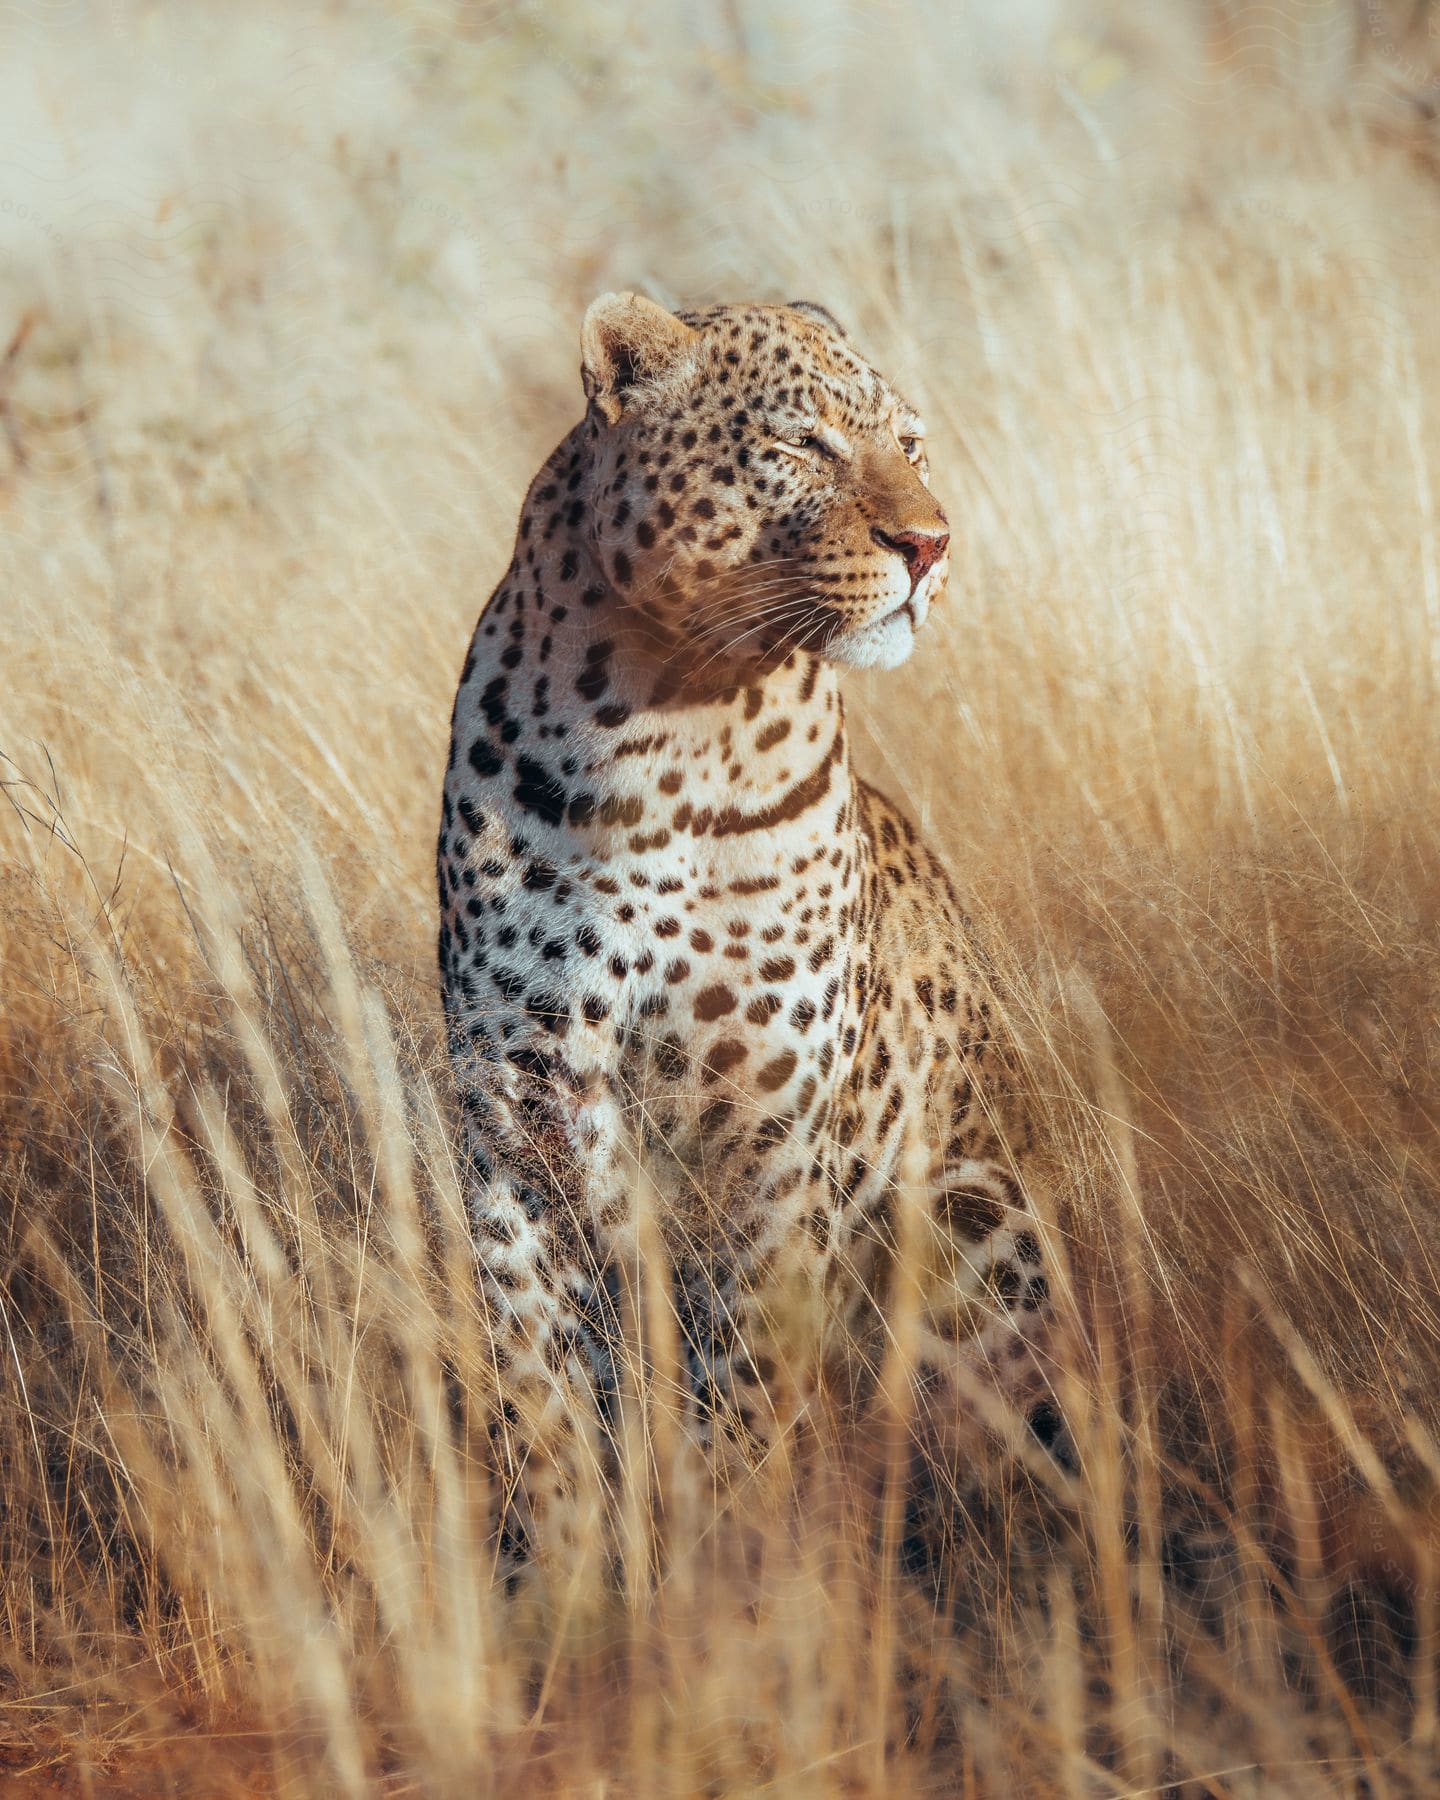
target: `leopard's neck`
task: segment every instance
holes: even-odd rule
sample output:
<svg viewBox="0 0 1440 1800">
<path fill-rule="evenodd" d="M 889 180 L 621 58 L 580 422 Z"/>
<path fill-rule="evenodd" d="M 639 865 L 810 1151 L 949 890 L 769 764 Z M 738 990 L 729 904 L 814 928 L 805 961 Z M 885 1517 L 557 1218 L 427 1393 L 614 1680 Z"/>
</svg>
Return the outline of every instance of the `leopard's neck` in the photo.
<svg viewBox="0 0 1440 1800">
<path fill-rule="evenodd" d="M 608 587 L 563 503 L 570 439 L 538 476 L 525 510 L 514 560 L 479 621 L 456 702 L 449 785 L 555 861 L 678 857 L 683 845 L 691 867 L 790 860 L 834 845 L 854 827 L 853 786 L 843 708 L 835 668 L 802 650 L 727 682 L 692 684 L 660 655 L 633 602 Z"/>
</svg>

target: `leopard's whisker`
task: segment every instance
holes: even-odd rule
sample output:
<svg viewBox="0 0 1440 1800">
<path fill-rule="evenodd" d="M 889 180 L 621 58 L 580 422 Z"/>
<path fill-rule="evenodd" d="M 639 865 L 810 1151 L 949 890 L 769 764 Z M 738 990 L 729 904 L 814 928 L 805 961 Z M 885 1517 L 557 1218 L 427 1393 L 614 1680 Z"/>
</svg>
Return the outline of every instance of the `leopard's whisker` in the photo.
<svg viewBox="0 0 1440 1800">
<path fill-rule="evenodd" d="M 737 635 L 727 637 L 717 648 L 693 673 L 697 679 L 717 663 L 734 657 L 744 643 L 755 637 L 772 625 L 780 623 L 790 615 L 810 605 L 813 597 L 807 594 L 766 609 L 756 622 Z"/>
</svg>

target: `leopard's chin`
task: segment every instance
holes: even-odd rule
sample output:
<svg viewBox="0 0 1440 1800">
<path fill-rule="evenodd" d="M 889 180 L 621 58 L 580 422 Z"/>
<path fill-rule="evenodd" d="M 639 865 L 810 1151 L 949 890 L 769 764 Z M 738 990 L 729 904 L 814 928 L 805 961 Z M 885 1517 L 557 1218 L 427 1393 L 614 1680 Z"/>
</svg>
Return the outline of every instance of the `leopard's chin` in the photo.
<svg viewBox="0 0 1440 1800">
<path fill-rule="evenodd" d="M 854 668 L 888 670 L 902 665 L 913 652 L 917 635 L 925 624 L 939 583 L 927 581 L 879 618 L 851 628 L 836 630 L 824 645 L 821 654 L 830 661 Z"/>
<path fill-rule="evenodd" d="M 904 663 L 913 652 L 916 628 L 913 601 L 907 601 L 900 608 L 883 618 L 837 635 L 824 648 L 823 655 L 831 662 L 862 669 L 892 669 Z"/>
</svg>

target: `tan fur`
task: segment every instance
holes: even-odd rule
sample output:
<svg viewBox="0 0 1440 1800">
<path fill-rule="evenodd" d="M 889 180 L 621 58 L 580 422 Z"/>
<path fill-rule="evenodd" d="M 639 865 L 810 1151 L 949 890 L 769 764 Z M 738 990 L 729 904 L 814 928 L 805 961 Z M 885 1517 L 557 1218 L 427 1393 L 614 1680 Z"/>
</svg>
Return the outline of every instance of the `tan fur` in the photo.
<svg viewBox="0 0 1440 1800">
<path fill-rule="evenodd" d="M 481 617 L 457 694 L 439 854 L 443 991 L 476 1171 L 472 1213 L 508 1391 L 519 1396 L 508 1445 L 519 1514 L 545 1547 L 574 1487 L 576 1397 L 615 1388 L 619 1261 L 633 1250 L 636 1148 L 657 1182 L 699 1429 L 719 1415 L 741 1440 L 768 1439 L 777 1387 L 756 1293 L 801 1287 L 855 1338 L 893 1231 L 896 1170 L 906 1141 L 925 1143 L 929 1289 L 919 1369 L 931 1418 L 957 1417 L 984 1368 L 1020 1389 L 1047 1298 L 1041 1251 L 1002 1118 L 1010 1086 L 956 890 L 909 820 L 852 772 L 836 665 L 902 661 L 945 583 L 948 525 L 928 486 L 920 420 L 817 309 L 738 305 L 677 317 L 634 295 L 597 300 L 581 332 L 588 416 L 551 455 L 527 495 L 512 564 Z"/>
</svg>

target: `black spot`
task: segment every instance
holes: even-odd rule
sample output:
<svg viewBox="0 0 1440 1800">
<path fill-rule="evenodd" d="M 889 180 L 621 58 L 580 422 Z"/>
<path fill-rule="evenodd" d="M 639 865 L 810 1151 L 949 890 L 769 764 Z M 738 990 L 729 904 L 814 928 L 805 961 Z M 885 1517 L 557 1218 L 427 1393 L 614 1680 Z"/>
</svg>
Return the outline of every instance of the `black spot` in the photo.
<svg viewBox="0 0 1440 1800">
<path fill-rule="evenodd" d="M 547 767 L 522 754 L 516 764 L 518 778 L 513 795 L 522 808 L 536 814 L 552 826 L 560 824 L 564 816 L 568 795 L 563 785 Z"/>
<path fill-rule="evenodd" d="M 668 1080 L 679 1080 L 686 1072 L 688 1064 L 687 1056 L 679 1042 L 672 1037 L 662 1038 L 655 1050 L 655 1067 L 662 1077 Z"/>
<path fill-rule="evenodd" d="M 1078 1472 L 1079 1464 L 1074 1445 L 1058 1407 L 1051 1401 L 1040 1402 L 1029 1414 L 1028 1421 L 1029 1428 L 1037 1440 L 1050 1454 L 1063 1470 L 1070 1473 Z"/>
<path fill-rule="evenodd" d="M 527 996 L 524 1003 L 526 1012 L 563 1034 L 563 1027 L 569 1024 L 569 1009 L 562 996 L 551 993 L 537 993 Z"/>
<path fill-rule="evenodd" d="M 609 685 L 608 662 L 613 650 L 613 644 L 608 640 L 588 646 L 585 657 L 585 666 L 577 681 L 577 690 L 584 699 L 591 702 L 599 699 Z"/>
<path fill-rule="evenodd" d="M 506 1000 L 512 1002 L 519 1000 L 523 994 L 527 983 L 527 977 L 522 973 L 497 964 L 492 966 L 490 973 L 494 983 Z"/>
<path fill-rule="evenodd" d="M 504 765 L 503 760 L 489 743 L 483 739 L 476 739 L 470 747 L 467 758 L 478 775 L 488 778 L 498 774 Z"/>
</svg>

